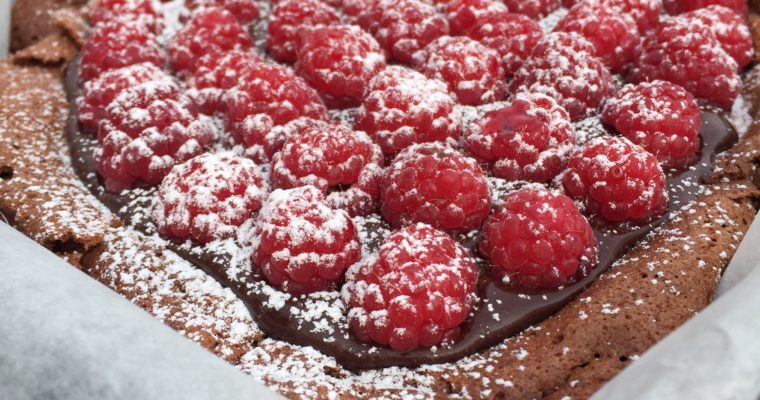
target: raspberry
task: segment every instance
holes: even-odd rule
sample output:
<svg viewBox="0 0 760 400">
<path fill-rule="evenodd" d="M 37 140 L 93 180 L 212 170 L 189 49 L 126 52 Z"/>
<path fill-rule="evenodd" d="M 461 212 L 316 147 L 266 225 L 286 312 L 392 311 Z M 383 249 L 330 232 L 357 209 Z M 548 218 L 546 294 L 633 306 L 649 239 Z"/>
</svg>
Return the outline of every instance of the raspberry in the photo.
<svg viewBox="0 0 760 400">
<path fill-rule="evenodd" d="M 585 39 L 579 37 L 575 34 L 559 36 L 553 34 L 548 36 L 537 45 L 532 54 L 518 71 L 511 83 L 510 88 L 511 93 L 526 92 L 535 92 L 545 94 L 553 98 L 566 109 L 573 121 L 580 119 L 592 114 L 605 99 L 614 94 L 614 85 L 611 75 L 600 59 L 584 51 L 576 51 L 587 47 Z M 558 37 L 562 37 L 561 41 L 551 42 Z M 564 46 L 563 43 L 571 43 L 573 46 Z"/>
<path fill-rule="evenodd" d="M 436 11 L 434 6 L 415 0 L 377 0 L 366 13 L 361 14 L 358 21 L 361 26 L 373 35 L 381 46 L 394 60 L 404 63 L 411 63 L 413 59 L 413 54 L 434 40 L 449 33 L 449 25 L 446 19 Z"/>
<path fill-rule="evenodd" d="M 736 62 L 741 70 L 748 65 L 752 60 L 754 55 L 754 50 L 750 31 L 743 17 L 732 10 L 722 6 L 714 5 L 686 13 L 681 16 L 683 18 L 700 21 L 710 29 L 722 47 Z"/>
<path fill-rule="evenodd" d="M 560 20 L 555 29 L 556 31 L 575 32 L 589 40 L 595 47 L 595 54 L 614 72 L 621 72 L 633 61 L 636 49 L 639 43 L 639 36 L 636 24 L 631 17 L 603 4 L 587 1 L 582 1 L 571 8 L 565 17 Z"/>
<path fill-rule="evenodd" d="M 476 301 L 477 267 L 465 249 L 446 234 L 423 224 L 416 224 L 395 232 L 384 241 L 377 255 L 364 262 L 357 264 L 347 272 L 347 281 L 342 290 L 343 297 L 349 307 L 348 320 L 350 330 L 360 341 L 372 341 L 400 352 L 409 351 L 421 347 L 429 347 L 456 340 L 460 334 L 460 326 L 465 320 Z"/>
<path fill-rule="evenodd" d="M 296 50 L 301 33 L 311 28 L 339 24 L 340 18 L 336 11 L 320 0 L 284 0 L 279 2 L 273 7 L 267 28 L 268 32 L 266 44 L 269 55 L 277 61 L 291 63 L 296 61 Z"/>
<path fill-rule="evenodd" d="M 615 222 L 626 221 L 643 221 L 663 213 L 666 209 L 668 200 L 665 185 L 665 176 L 661 167 L 655 156 L 624 138 L 616 137 L 600 137 L 591 140 L 571 156 L 568 162 L 568 167 L 561 176 L 562 183 L 567 193 L 572 197 L 585 199 L 590 212 L 607 220 Z"/>
<path fill-rule="evenodd" d="M 510 12 L 515 13 L 524 14 L 534 19 L 538 19 L 544 17 L 561 7 L 561 0 L 504 0 L 504 2 Z"/>
<path fill-rule="evenodd" d="M 265 61 L 255 53 L 248 51 L 229 51 L 231 52 L 208 54 L 200 59 L 193 75 L 188 82 L 189 89 L 188 94 L 192 97 L 200 112 L 210 115 L 223 111 L 222 98 L 224 92 L 235 86 L 246 72 Z"/>
<path fill-rule="evenodd" d="M 464 156 L 455 150 L 438 143 L 426 143 L 409 146 L 399 154 L 385 172 L 381 202 L 381 214 L 392 226 L 397 227 L 418 222 L 426 223 L 440 229 L 466 231 L 478 228 L 489 212 L 491 202 L 488 185 L 482 170 L 475 160 Z"/>
<path fill-rule="evenodd" d="M 719 5 L 733 10 L 743 16 L 746 16 L 748 11 L 747 5 L 747 1 L 743 0 L 663 0 L 665 10 L 670 14 L 678 14 L 703 8 L 713 5 Z"/>
<path fill-rule="evenodd" d="M 699 132 L 701 125 L 701 114 L 697 103 L 693 96 L 680 86 L 663 81 L 635 85 L 627 85 L 617 95 L 606 103 L 603 110 L 603 122 L 613 127 L 630 140 L 655 155 L 665 168 L 682 168 L 694 159 L 700 145 Z"/>
<path fill-rule="evenodd" d="M 229 153 L 210 154 L 206 153 L 191 159 L 173 168 L 160 185 L 157 198 L 152 209 L 152 218 L 160 233 L 171 240 L 180 241 L 190 238 L 196 243 L 203 244 L 216 240 L 232 237 L 240 225 L 247 220 L 260 208 L 268 190 L 268 186 L 258 167 L 251 160 Z"/>
<path fill-rule="evenodd" d="M 169 75 L 151 63 L 141 63 L 104 72 L 98 78 L 85 82 L 82 88 L 82 96 L 77 101 L 77 110 L 79 120 L 85 130 L 93 133 L 97 131 L 98 122 L 106 116 L 105 108 L 124 90 L 131 87 L 145 82 L 157 80 L 170 79 Z"/>
<path fill-rule="evenodd" d="M 112 21 L 99 24 L 92 29 L 89 38 L 81 48 L 81 61 L 79 75 L 81 81 L 85 82 L 95 78 L 106 71 L 144 62 L 151 63 L 162 67 L 164 63 L 164 54 L 159 45 L 154 34 L 143 24 L 132 21 L 116 19 Z"/>
<path fill-rule="evenodd" d="M 154 33 L 159 33 L 162 27 L 161 18 L 150 0 L 99 0 L 89 16 L 90 21 L 93 26 L 111 21 L 117 18 L 130 21 L 136 21 L 141 24 L 143 24 Z"/>
<path fill-rule="evenodd" d="M 342 11 L 342 13 L 347 23 L 356 24 L 360 15 L 371 7 L 377 0 L 331 0 L 326 2 L 339 3 L 333 5 Z"/>
<path fill-rule="evenodd" d="M 589 273 L 596 263 L 598 254 L 597 242 L 590 225 L 571 199 L 563 194 L 553 193 L 546 190 L 521 189 L 505 195 L 501 206 L 484 223 L 482 238 L 479 245 L 480 252 L 494 266 L 497 273 L 502 274 L 512 283 L 522 287 L 550 289 L 555 289 L 575 281 Z"/>
<path fill-rule="evenodd" d="M 329 129 L 331 123 L 324 120 L 319 120 L 306 117 L 300 117 L 290 121 L 285 124 L 273 127 L 265 136 L 263 146 L 267 159 L 271 159 L 282 147 L 287 139 L 294 135 L 299 135 L 311 128 L 316 128 Z"/>
<path fill-rule="evenodd" d="M 106 119 L 101 121 L 98 132 L 102 146 L 102 150 L 98 158 L 97 169 L 104 179 L 105 186 L 109 191 L 117 192 L 130 187 L 139 181 L 149 185 L 158 185 L 174 165 L 198 155 L 213 139 L 213 128 L 207 123 L 198 119 L 188 99 L 179 95 L 179 91 L 176 85 L 161 81 L 151 81 L 130 88 L 120 93 L 106 109 Z"/>
<path fill-rule="evenodd" d="M 392 156 L 414 143 L 441 141 L 458 142 L 461 121 L 460 116 L 455 107 L 455 103 L 449 94 L 445 84 L 437 80 L 428 79 L 418 72 L 398 66 L 390 66 L 370 81 L 369 90 L 357 112 L 354 122 L 354 128 L 368 133 L 380 145 L 385 155 Z"/>
<path fill-rule="evenodd" d="M 358 106 L 370 79 L 386 67 L 385 57 L 380 46 L 371 35 L 355 26 L 338 25 L 313 29 L 302 41 L 295 68 L 297 72 L 320 93 L 329 108 L 346 108 Z"/>
<path fill-rule="evenodd" d="M 721 47 L 709 29 L 702 24 L 695 24 L 683 18 L 672 18 L 662 22 L 659 28 L 643 41 L 641 52 L 628 78 L 631 82 L 636 83 L 644 81 L 665 80 L 682 86 L 697 98 L 720 106 L 727 109 L 731 107 L 741 88 L 741 80 L 737 73 L 738 67 L 736 63 Z"/>
<path fill-rule="evenodd" d="M 287 138 L 282 147 L 272 158 L 272 181 L 274 186 L 280 188 L 288 188 L 307 185 L 312 185 L 325 192 L 338 186 L 351 187 L 359 182 L 360 175 L 367 174 L 366 169 L 371 169 L 377 173 L 382 169 L 383 157 L 380 149 L 364 132 L 357 132 L 338 124 L 314 125 L 301 129 Z M 375 209 L 374 205 L 370 205 L 369 209 Z M 371 199 L 376 204 L 377 198 Z M 328 196 L 328 203 L 332 200 Z"/>
<path fill-rule="evenodd" d="M 567 112 L 552 99 L 546 95 L 521 93 L 516 95 L 512 102 L 488 112 L 469 127 L 464 138 L 465 148 L 479 161 L 489 164 L 495 176 L 509 180 L 523 180 L 539 182 L 549 181 L 563 170 L 570 152 L 575 144 L 575 134 Z"/>
<path fill-rule="evenodd" d="M 221 8 L 232 14 L 240 24 L 247 24 L 259 19 L 260 13 L 256 0 L 186 0 L 185 2 L 188 9 L 193 10 L 203 8 Z"/>
<path fill-rule="evenodd" d="M 524 61 L 531 53 L 534 47 L 543 36 L 543 31 L 538 23 L 524 15 L 505 12 L 492 12 L 481 16 L 474 25 L 465 30 L 465 35 L 496 51 L 501 57 L 506 76 L 510 77 L 517 71 Z"/>
<path fill-rule="evenodd" d="M 345 271 L 360 259 L 360 246 L 354 225 L 345 211 L 332 209 L 325 204 L 323 192 L 311 186 L 305 186 L 286 190 L 278 189 L 272 192 L 261 210 L 254 232 L 252 261 L 271 285 L 295 295 L 330 289 L 343 278 Z"/>
<path fill-rule="evenodd" d="M 448 19 L 452 35 L 458 35 L 463 33 L 472 27 L 479 24 L 484 17 L 508 12 L 507 8 L 503 3 L 492 0 L 452 0 L 445 5 L 445 12 Z"/>
<path fill-rule="evenodd" d="M 264 161 L 268 159 L 264 153 L 265 138 L 274 126 L 281 125 L 302 116 L 320 120 L 328 120 L 327 110 L 315 90 L 302 79 L 296 76 L 288 68 L 272 63 L 264 62 L 256 64 L 254 68 L 250 68 L 240 77 L 238 85 L 225 93 L 223 97 L 224 119 L 225 125 L 237 142 L 245 145 L 257 161 Z"/>
<path fill-rule="evenodd" d="M 552 32 L 539 41 L 534 47 L 530 55 L 533 58 L 544 58 L 552 56 L 553 53 L 558 53 L 566 57 L 575 55 L 575 53 L 582 53 L 591 56 L 596 56 L 596 48 L 594 44 L 579 34 L 575 33 L 561 32 Z"/>
<path fill-rule="evenodd" d="M 417 56 L 417 69 L 431 79 L 439 79 L 447 83 L 450 92 L 456 96 L 458 102 L 467 105 L 478 105 L 498 101 L 504 98 L 506 89 L 504 68 L 502 68 L 499 55 L 493 50 L 467 37 L 458 37 L 444 36 L 427 45 Z"/>
<path fill-rule="evenodd" d="M 172 68 L 181 75 L 188 73 L 192 74 L 195 70 L 198 59 L 205 55 L 235 50 L 245 50 L 253 47 L 253 42 L 251 37 L 230 13 L 222 9 L 211 8 L 197 11 L 194 15 L 175 35 L 168 47 L 169 62 Z"/>
<path fill-rule="evenodd" d="M 658 25 L 660 16 L 663 7 L 662 0 L 596 0 L 601 2 L 602 7 L 613 9 L 629 16 L 634 20 L 640 33 L 643 34 L 653 29 Z M 583 0 L 586 2 L 595 0 Z"/>
</svg>

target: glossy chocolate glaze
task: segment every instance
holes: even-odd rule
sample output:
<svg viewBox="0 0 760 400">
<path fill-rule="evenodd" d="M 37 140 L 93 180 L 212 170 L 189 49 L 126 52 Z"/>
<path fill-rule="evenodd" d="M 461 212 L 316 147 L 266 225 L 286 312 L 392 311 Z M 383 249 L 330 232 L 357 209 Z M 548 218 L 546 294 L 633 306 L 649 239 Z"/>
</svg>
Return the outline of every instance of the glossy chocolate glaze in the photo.
<svg viewBox="0 0 760 400">
<path fill-rule="evenodd" d="M 198 254 L 188 251 L 186 247 L 170 244 L 171 249 L 190 262 L 201 268 L 225 286 L 230 287 L 249 309 L 261 330 L 270 337 L 295 344 L 313 347 L 334 358 L 347 369 L 356 370 L 397 366 L 415 367 L 419 365 L 454 361 L 488 348 L 552 315 L 571 300 L 605 271 L 636 242 L 667 219 L 667 214 L 643 226 L 603 226 L 594 223 L 600 251 L 598 263 L 587 276 L 559 290 L 530 292 L 503 284 L 500 278 L 489 272 L 486 266 L 482 266 L 478 287 L 479 304 L 470 317 L 462 326 L 461 336 L 455 343 L 439 347 L 434 351 L 425 348 L 402 354 L 386 348 L 358 342 L 342 327 L 335 327 L 335 334 L 314 333 L 314 324 L 294 317 L 289 311 L 292 306 L 298 306 L 299 298 L 290 298 L 283 307 L 276 309 L 266 306 L 269 296 L 259 291 L 247 289 L 259 278 L 250 274 L 241 274 L 233 279 L 225 272 L 228 261 L 212 254 Z M 108 207 L 128 224 L 134 221 L 129 210 L 134 209 L 134 198 L 106 192 L 97 177 L 93 152 L 97 144 L 95 137 L 81 132 L 73 102 L 79 94 L 77 79 L 78 62 L 73 61 L 65 77 L 65 89 L 72 105 L 67 128 L 73 167 L 84 184 Z M 735 131 L 720 115 L 712 112 L 702 112 L 703 124 L 701 130 L 702 146 L 698 161 L 686 170 L 669 174 L 667 181 L 670 199 L 668 212 L 673 212 L 688 204 L 698 194 L 700 181 L 712 172 L 713 156 L 734 144 L 737 139 Z M 133 224 L 138 230 L 152 232 L 150 225 L 139 221 Z M 478 238 L 460 239 L 466 247 L 474 247 Z"/>
</svg>

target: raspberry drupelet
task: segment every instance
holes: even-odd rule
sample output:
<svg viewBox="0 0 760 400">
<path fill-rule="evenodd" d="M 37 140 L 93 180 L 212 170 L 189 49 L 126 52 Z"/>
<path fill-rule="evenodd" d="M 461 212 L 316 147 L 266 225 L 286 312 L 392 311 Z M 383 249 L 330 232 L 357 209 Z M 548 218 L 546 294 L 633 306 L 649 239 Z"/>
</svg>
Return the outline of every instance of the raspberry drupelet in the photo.
<svg viewBox="0 0 760 400">
<path fill-rule="evenodd" d="M 178 30 L 167 49 L 170 66 L 182 77 L 193 74 L 197 65 L 197 60 L 206 55 L 220 53 L 235 50 L 247 50 L 253 48 L 253 41 L 251 37 L 230 13 L 220 8 L 210 8 L 197 10 L 188 22 Z"/>
<path fill-rule="evenodd" d="M 562 4 L 562 0 L 504 0 L 504 2 L 510 12 L 515 13 L 524 14 L 533 19 L 539 19 L 559 9 Z"/>
<path fill-rule="evenodd" d="M 292 63 L 298 58 L 296 50 L 299 44 L 301 35 L 307 34 L 311 28 L 339 24 L 340 17 L 335 9 L 319 0 L 283 0 L 274 5 L 267 27 L 267 35 L 266 44 L 268 54 L 274 59 L 281 62 Z"/>
<path fill-rule="evenodd" d="M 333 209 L 327 206 L 323 193 L 310 185 L 286 190 L 278 189 L 273 191 L 260 211 L 252 242 L 252 261 L 270 284 L 279 289 L 296 295 L 331 289 L 342 279 L 346 270 L 360 259 L 360 245 L 356 230 L 351 219 L 345 211 Z"/>
<path fill-rule="evenodd" d="M 466 129 L 464 140 L 466 150 L 481 162 L 489 165 L 494 176 L 509 180 L 522 180 L 540 182 L 549 181 L 564 169 L 567 159 L 575 143 L 575 133 L 567 112 L 550 97 L 540 94 L 518 93 L 511 102 L 490 111 L 474 122 Z"/>
<path fill-rule="evenodd" d="M 227 152 L 215 154 L 209 153 L 202 154 L 174 167 L 159 186 L 158 195 L 152 208 L 152 218 L 162 236 L 177 241 L 183 241 L 189 238 L 195 243 L 203 244 L 216 240 L 232 237 L 240 225 L 258 211 L 268 192 L 268 185 L 259 168 L 249 159 Z"/>
<path fill-rule="evenodd" d="M 743 0 L 663 0 L 664 8 L 668 13 L 673 15 L 704 8 L 713 5 L 719 5 L 733 10 L 743 16 L 746 16 L 748 11 L 747 1 Z"/>
<path fill-rule="evenodd" d="M 455 95 L 458 102 L 467 105 L 479 105 L 502 100 L 506 94 L 505 72 L 502 66 L 499 55 L 493 50 L 468 37 L 459 37 L 443 36 L 430 43 L 416 55 L 416 68 L 429 78 L 442 80 L 447 83 L 450 92 Z"/>
<path fill-rule="evenodd" d="M 746 22 L 743 16 L 728 8 L 716 5 L 712 5 L 707 7 L 683 14 L 679 17 L 694 21 L 699 21 L 710 29 L 722 47 L 736 62 L 739 68 L 742 69 L 748 65 L 752 60 L 754 55 L 754 49 L 752 39 L 752 35 Z"/>
<path fill-rule="evenodd" d="M 427 78 L 418 72 L 399 66 L 390 66 L 370 81 L 368 93 L 364 98 L 354 120 L 354 128 L 368 133 L 380 146 L 385 155 L 393 156 L 405 148 L 415 143 L 439 141 L 444 142 L 457 142 L 460 135 L 461 118 L 454 101 L 443 82 Z"/>
<path fill-rule="evenodd" d="M 224 93 L 238 84 L 241 77 L 245 75 L 248 71 L 264 61 L 260 56 L 250 51 L 237 50 L 223 53 L 208 54 L 199 60 L 196 70 L 188 80 L 188 94 L 198 107 L 200 112 L 210 115 L 224 111 L 222 99 Z"/>
<path fill-rule="evenodd" d="M 442 230 L 466 232 L 479 227 L 488 214 L 491 204 L 488 184 L 481 168 L 476 161 L 445 145 L 438 143 L 424 143 L 410 146 L 401 152 L 386 170 L 381 195 L 381 214 L 394 228 L 419 222 L 429 224 Z"/>
<path fill-rule="evenodd" d="M 668 198 L 665 186 L 665 175 L 655 156 L 624 138 L 618 137 L 600 137 L 591 140 L 569 158 L 567 169 L 561 174 L 561 181 L 565 190 L 571 197 L 584 199 L 589 212 L 612 222 L 630 221 L 635 222 L 644 222 L 663 213 L 667 208 Z"/>
<path fill-rule="evenodd" d="M 701 125 L 701 115 L 699 107 L 693 96 L 680 86 L 664 81 L 655 81 L 651 83 L 643 83 L 636 85 L 627 85 L 613 98 L 607 101 L 602 114 L 604 123 L 614 128 L 623 135 L 656 156 L 664 168 L 682 168 L 695 158 L 700 146 L 699 132 Z"/>
<path fill-rule="evenodd" d="M 381 47 L 371 35 L 356 26 L 335 25 L 312 29 L 303 39 L 298 52 L 298 60 L 295 65 L 296 72 L 318 91 L 329 108 L 348 108 L 358 106 L 370 80 L 386 67 L 385 55 Z"/>
<path fill-rule="evenodd" d="M 491 0 L 452 0 L 445 4 L 444 11 L 448 19 L 452 35 L 458 35 L 464 33 L 471 27 L 480 24 L 484 17 L 496 14 L 502 14 L 508 12 L 507 8 L 502 2 Z"/>
<path fill-rule="evenodd" d="M 89 18 L 90 22 L 93 26 L 111 21 L 117 19 L 121 19 L 145 25 L 151 32 L 158 34 L 163 26 L 162 18 L 155 8 L 150 0 L 98 0 L 94 8 L 90 13 Z"/>
<path fill-rule="evenodd" d="M 204 8 L 221 8 L 227 11 L 235 17 L 240 24 L 248 24 L 256 20 L 260 17 L 260 12 L 256 0 L 186 0 L 185 3 L 189 10 L 194 10 Z"/>
<path fill-rule="evenodd" d="M 341 290 L 348 308 L 348 323 L 351 331 L 359 340 L 388 346 L 395 351 L 403 352 L 454 341 L 460 336 L 460 326 L 466 319 L 477 299 L 475 291 L 479 271 L 466 249 L 444 233 L 424 224 L 416 224 L 394 232 L 383 242 L 377 255 L 352 267 L 347 274 L 347 281 Z"/>
<path fill-rule="evenodd" d="M 580 212 L 573 201 L 564 194 L 551 192 L 544 189 L 520 189 L 504 196 L 502 203 L 495 212 L 491 214 L 484 224 L 482 237 L 479 246 L 480 253 L 489 260 L 495 273 L 504 275 L 509 282 L 521 287 L 531 288 L 554 289 L 573 282 L 586 275 L 596 264 L 598 253 L 597 241 L 587 220 Z"/>
</svg>

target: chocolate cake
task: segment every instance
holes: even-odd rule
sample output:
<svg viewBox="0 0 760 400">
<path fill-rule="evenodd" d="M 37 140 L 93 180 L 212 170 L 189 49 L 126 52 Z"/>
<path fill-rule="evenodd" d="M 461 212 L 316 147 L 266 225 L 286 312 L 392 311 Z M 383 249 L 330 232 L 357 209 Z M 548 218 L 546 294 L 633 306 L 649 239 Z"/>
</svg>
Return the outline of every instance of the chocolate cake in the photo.
<svg viewBox="0 0 760 400">
<path fill-rule="evenodd" d="M 757 113 L 760 82 L 754 63 L 755 16 L 743 2 L 696 9 L 683 2 L 631 1 L 534 2 L 453 0 L 449 2 L 281 0 L 275 3 L 218 1 L 156 4 L 137 0 L 104 0 L 84 10 L 39 1 L 55 27 L 16 36 L 15 43 L 31 44 L 0 63 L 0 211 L 12 225 L 188 337 L 289 398 L 586 398 L 662 337 L 709 304 L 719 278 L 756 214 Z"/>
</svg>

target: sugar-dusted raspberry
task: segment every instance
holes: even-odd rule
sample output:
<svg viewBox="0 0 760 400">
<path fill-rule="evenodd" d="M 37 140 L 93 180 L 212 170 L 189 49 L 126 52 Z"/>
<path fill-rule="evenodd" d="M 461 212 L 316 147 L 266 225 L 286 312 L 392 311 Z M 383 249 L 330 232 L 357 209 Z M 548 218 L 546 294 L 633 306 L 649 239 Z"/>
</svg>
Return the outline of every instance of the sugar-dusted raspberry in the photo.
<svg viewBox="0 0 760 400">
<path fill-rule="evenodd" d="M 577 53 L 581 53 L 596 57 L 596 48 L 593 43 L 588 40 L 578 33 L 570 32 L 560 32 L 556 31 L 545 35 L 534 47 L 530 55 L 532 58 L 544 58 L 552 56 L 553 53 L 558 53 L 565 56 L 573 56 Z"/>
<path fill-rule="evenodd" d="M 300 117 L 307 117 L 320 120 L 328 120 L 328 113 L 317 92 L 303 80 L 286 67 L 264 61 L 247 70 L 239 79 L 239 84 L 223 94 L 224 122 L 235 140 L 249 148 L 250 154 L 255 160 L 264 161 L 268 159 L 264 151 L 265 138 L 274 126 L 281 125 Z"/>
<path fill-rule="evenodd" d="M 97 131 L 98 122 L 106 116 L 105 109 L 123 90 L 142 83 L 156 80 L 171 79 L 167 73 L 150 63 L 142 63 L 111 70 L 103 73 L 98 78 L 85 82 L 82 88 L 82 96 L 77 101 L 77 110 L 79 120 L 85 130 L 93 133 Z"/>
<path fill-rule="evenodd" d="M 193 74 L 197 65 L 197 60 L 205 55 L 235 50 L 246 50 L 253 47 L 253 41 L 251 37 L 230 13 L 222 9 L 215 8 L 197 10 L 193 16 L 175 35 L 168 47 L 169 63 L 174 70 L 181 74 Z"/>
<path fill-rule="evenodd" d="M 151 185 L 157 185 L 175 165 L 200 154 L 213 140 L 213 129 L 208 123 L 198 119 L 190 100 L 180 95 L 176 86 L 163 81 L 151 81 L 123 90 L 106 109 L 106 119 L 101 121 L 98 132 L 102 147 L 98 158 L 97 169 L 103 178 L 106 188 L 110 191 L 117 192 L 133 186 L 138 181 Z"/>
<path fill-rule="evenodd" d="M 282 147 L 272 158 L 272 181 L 275 188 L 289 188 L 307 185 L 312 185 L 325 192 L 337 187 L 346 188 L 357 184 L 365 169 L 381 170 L 383 162 L 383 156 L 379 147 L 364 132 L 355 132 L 345 126 L 333 123 L 320 125 L 314 124 L 299 130 L 287 138 Z"/>
<path fill-rule="evenodd" d="M 701 125 L 701 115 L 699 107 L 693 96 L 680 86 L 664 81 L 655 81 L 651 83 L 641 83 L 637 85 L 627 85 L 613 98 L 607 101 L 603 109 L 603 122 L 614 128 L 634 143 L 639 145 L 656 156 L 664 168 L 680 168 L 692 161 L 698 152 L 700 143 L 699 132 Z"/>
<path fill-rule="evenodd" d="M 298 54 L 298 60 L 295 67 L 297 72 L 301 76 L 318 91 L 329 108 L 346 108 L 358 106 L 364 94 L 369 80 L 385 68 L 386 64 L 385 56 L 382 49 L 375 39 L 368 33 L 355 26 L 337 25 L 312 29 L 302 41 Z"/>
<path fill-rule="evenodd" d="M 360 340 L 385 345 L 396 351 L 403 352 L 454 341 L 460 336 L 460 327 L 477 301 L 476 292 L 478 269 L 466 250 L 445 233 L 423 224 L 416 224 L 394 232 L 383 242 L 377 255 L 352 267 L 347 273 L 347 281 L 341 290 L 348 308 L 348 321 L 351 332 Z"/>
<path fill-rule="evenodd" d="M 236 228 L 251 217 L 261 206 L 268 191 L 268 185 L 259 168 L 251 160 L 225 151 L 217 154 L 208 153 L 202 154 L 174 167 L 159 186 L 158 195 L 152 208 L 152 218 L 160 234 L 172 240 L 183 241 L 189 238 L 200 245 L 216 240 L 232 237 L 236 233 Z"/>
<path fill-rule="evenodd" d="M 271 285 L 292 294 L 301 294 L 330 289 L 341 279 L 348 268 L 359 260 L 361 250 L 356 230 L 346 211 L 333 209 L 326 205 L 323 192 L 311 186 L 303 186 L 287 190 L 279 189 L 273 191 L 259 213 L 259 218 L 254 231 L 252 261 Z"/>
<path fill-rule="evenodd" d="M 605 99 L 614 94 L 614 84 L 611 75 L 600 59 L 585 51 L 577 51 L 578 48 L 586 48 L 585 40 L 576 34 L 565 34 L 564 36 L 548 35 L 534 49 L 531 57 L 526 60 L 511 82 L 510 91 L 514 94 L 521 92 L 535 92 L 545 94 L 553 98 L 566 109 L 573 121 L 583 118 L 593 113 Z M 563 37 L 562 41 L 551 42 L 558 37 Z M 564 46 L 566 40 L 573 45 Z"/>
<path fill-rule="evenodd" d="M 447 83 L 450 92 L 455 95 L 458 102 L 467 105 L 478 105 L 502 100 L 506 94 L 505 72 L 501 64 L 499 55 L 493 50 L 468 37 L 458 37 L 444 36 L 432 42 L 416 55 L 416 68 L 429 78 L 442 80 Z"/>
<path fill-rule="evenodd" d="M 113 20 L 117 18 L 137 22 L 143 24 L 147 27 L 154 33 L 158 33 L 162 27 L 162 19 L 150 0 L 98 0 L 94 8 L 91 12 L 89 16 L 90 21 L 93 26 Z"/>
<path fill-rule="evenodd" d="M 342 11 L 345 22 L 353 24 L 357 23 L 360 15 L 371 7 L 377 0 L 331 0 L 325 1 Z"/>
<path fill-rule="evenodd" d="M 588 274 L 595 265 L 598 257 L 598 244 L 590 225 L 571 199 L 563 194 L 540 189 L 521 189 L 505 195 L 501 205 L 484 223 L 482 236 L 479 246 L 481 254 L 489 260 L 497 274 L 503 274 L 510 282 L 522 287 L 552 289 L 571 283 Z"/>
<path fill-rule="evenodd" d="M 488 185 L 482 170 L 476 161 L 463 155 L 454 149 L 439 143 L 424 143 L 410 146 L 398 154 L 385 173 L 381 198 L 381 214 L 394 228 L 418 222 L 426 223 L 445 230 L 468 231 L 479 227 L 489 212 L 491 203 Z"/>
<path fill-rule="evenodd" d="M 524 14 L 534 19 L 538 19 L 547 15 L 558 9 L 562 4 L 561 0 L 504 0 L 504 2 L 510 12 L 515 13 Z"/>
<path fill-rule="evenodd" d="M 281 125 L 274 126 L 265 136 L 263 146 L 267 159 L 271 159 L 282 147 L 287 139 L 295 135 L 299 135 L 309 129 L 316 128 L 328 129 L 332 123 L 322 119 L 315 119 L 307 117 L 299 117 Z"/>
<path fill-rule="evenodd" d="M 296 61 L 296 51 L 301 35 L 306 33 L 309 28 L 339 24 L 340 17 L 335 9 L 319 0 L 284 0 L 277 3 L 272 9 L 267 28 L 268 32 L 266 44 L 269 55 L 277 61 L 291 63 Z"/>
<path fill-rule="evenodd" d="M 368 133 L 379 144 L 386 155 L 393 156 L 403 149 L 415 143 L 439 141 L 450 141 L 455 142 L 459 139 L 461 120 L 460 115 L 455 106 L 455 102 L 449 94 L 446 86 L 443 82 L 427 78 L 418 72 L 399 66 L 390 66 L 370 81 L 368 94 L 364 98 L 354 120 L 354 128 Z"/>
<path fill-rule="evenodd" d="M 507 180 L 523 180 L 539 182 L 549 181 L 564 169 L 567 159 L 575 143 L 575 133 L 567 112 L 550 97 L 540 94 L 518 93 L 511 102 L 488 112 L 469 126 L 465 133 L 464 143 L 467 150 L 479 161 L 489 164 L 494 175 Z"/>
<path fill-rule="evenodd" d="M 543 30 L 537 22 L 524 15 L 505 12 L 489 12 L 479 17 L 476 24 L 465 30 L 465 35 L 495 50 L 501 57 L 506 76 L 510 77 L 517 71 L 524 61 L 531 53 L 534 47 L 543 36 Z"/>
<path fill-rule="evenodd" d="M 557 23 L 555 31 L 575 32 L 586 38 L 595 46 L 596 54 L 612 72 L 621 72 L 633 61 L 639 41 L 639 34 L 634 20 L 628 15 L 596 1 L 583 1 L 573 6 L 563 18 Z"/>
<path fill-rule="evenodd" d="M 259 7 L 256 0 L 186 0 L 185 3 L 189 10 L 193 10 L 201 8 L 222 8 L 232 14 L 237 19 L 240 24 L 248 24 L 258 19 L 260 15 Z"/>
<path fill-rule="evenodd" d="M 448 19 L 452 34 L 457 35 L 461 34 L 473 27 L 480 24 L 484 17 L 508 12 L 507 8 L 503 3 L 493 0 L 452 0 L 445 4 L 445 12 Z"/>
<path fill-rule="evenodd" d="M 92 28 L 89 38 L 82 47 L 79 77 L 82 82 L 93 79 L 106 71 L 144 62 L 151 63 L 162 67 L 164 63 L 164 54 L 159 45 L 155 35 L 142 23 L 126 20 L 117 19 L 112 21 L 102 23 Z"/>
<path fill-rule="evenodd" d="M 735 11 L 719 5 L 713 5 L 700 9 L 683 14 L 679 17 L 699 21 L 707 26 L 712 32 L 722 47 L 736 62 L 739 68 L 742 69 L 748 65 L 752 60 L 754 55 L 754 50 L 751 33 L 747 24 L 743 16 L 739 15 Z"/>
<path fill-rule="evenodd" d="M 604 8 L 605 7 L 613 9 L 630 16 L 636 24 L 640 33 L 644 34 L 655 28 L 658 24 L 663 7 L 662 0 L 598 0 Z M 593 0 L 583 0 L 588 2 Z"/>
<path fill-rule="evenodd" d="M 228 52 L 207 54 L 199 60 L 194 73 L 188 81 L 188 93 L 198 107 L 200 112 L 211 115 L 223 111 L 222 100 L 224 92 L 237 85 L 240 79 L 247 71 L 265 61 L 259 55 L 251 51 L 234 50 Z"/>
<path fill-rule="evenodd" d="M 589 212 L 610 221 L 643 221 L 663 213 L 667 209 L 668 198 L 665 186 L 665 174 L 655 156 L 624 138 L 607 136 L 592 139 L 570 157 L 567 168 L 560 177 L 566 192 L 572 197 L 585 199 Z"/>
<path fill-rule="evenodd" d="M 726 7 L 735 11 L 743 16 L 747 15 L 748 9 L 746 0 L 663 0 L 665 10 L 670 14 L 678 14 L 703 8 L 713 5 L 718 5 Z"/>
<path fill-rule="evenodd" d="M 373 35 L 391 58 L 402 63 L 411 63 L 413 59 L 413 54 L 434 40 L 449 33 L 449 24 L 445 17 L 437 12 L 434 6 L 417 0 L 377 0 L 367 12 L 361 14 L 358 21 L 361 26 Z"/>
<path fill-rule="evenodd" d="M 741 80 L 737 72 L 738 66 L 731 56 L 723 50 L 708 27 L 703 24 L 694 23 L 684 18 L 671 18 L 662 22 L 658 29 L 644 39 L 641 52 L 628 78 L 633 83 L 645 81 L 665 80 L 682 86 L 698 99 L 713 103 L 726 109 L 730 108 L 741 89 Z"/>
</svg>

